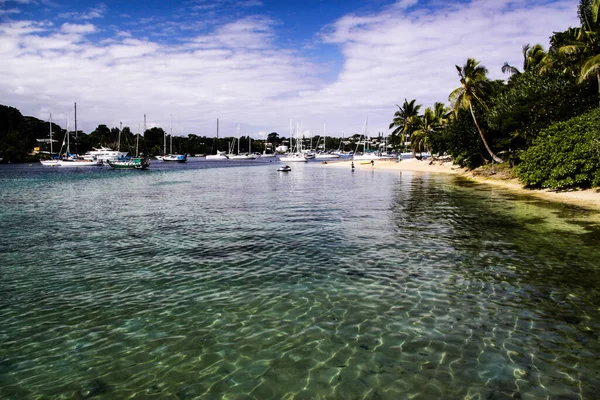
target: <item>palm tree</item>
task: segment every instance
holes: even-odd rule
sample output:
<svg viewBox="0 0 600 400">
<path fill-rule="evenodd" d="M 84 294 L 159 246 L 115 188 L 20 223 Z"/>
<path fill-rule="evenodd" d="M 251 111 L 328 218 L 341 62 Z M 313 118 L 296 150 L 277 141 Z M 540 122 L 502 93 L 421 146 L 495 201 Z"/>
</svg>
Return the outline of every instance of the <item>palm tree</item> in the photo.
<svg viewBox="0 0 600 400">
<path fill-rule="evenodd" d="M 433 111 L 435 119 L 436 130 L 444 130 L 448 124 L 450 119 L 451 114 L 451 110 L 446 107 L 444 103 L 436 102 L 434 105 Z"/>
<path fill-rule="evenodd" d="M 461 109 L 469 109 L 484 146 L 494 161 L 501 163 L 504 161 L 493 153 L 486 140 L 475 116 L 472 103 L 476 100 L 486 110 L 485 100 L 491 88 L 490 82 L 487 77 L 487 69 L 479 64 L 476 60 L 469 58 L 463 67 L 456 65 L 460 80 L 461 86 L 456 89 L 450 94 L 449 99 L 456 114 Z"/>
<path fill-rule="evenodd" d="M 418 118 L 414 131 L 412 133 L 411 142 L 411 146 L 413 153 L 420 152 L 424 150 L 430 152 L 431 135 L 435 132 L 437 125 L 436 115 L 431 108 L 427 108 L 422 116 Z"/>
<path fill-rule="evenodd" d="M 403 144 L 411 135 L 415 125 L 418 123 L 418 115 L 421 105 L 415 105 L 416 99 L 414 99 L 409 102 L 405 99 L 402 108 L 397 104 L 398 109 L 394 114 L 393 122 L 389 124 L 389 129 L 395 128 L 390 135 L 395 139 L 399 137 L 401 138 L 400 142 Z"/>
<path fill-rule="evenodd" d="M 542 45 L 537 44 L 532 47 L 531 48 L 530 44 L 525 44 L 522 49 L 523 59 L 523 70 L 524 72 L 537 70 L 545 59 L 546 55 Z M 509 65 L 506 61 L 502 67 L 502 72 L 511 75 L 518 75 L 522 72 L 516 67 Z"/>
<path fill-rule="evenodd" d="M 595 75 L 598 85 L 598 93 L 600 99 L 600 0 L 580 0 L 578 11 L 581 24 L 581 28 L 572 28 L 568 31 L 571 38 L 567 38 L 567 43 L 560 47 L 558 52 L 567 55 L 578 55 L 583 57 L 583 63 L 579 75 L 579 81 L 581 82 Z"/>
</svg>

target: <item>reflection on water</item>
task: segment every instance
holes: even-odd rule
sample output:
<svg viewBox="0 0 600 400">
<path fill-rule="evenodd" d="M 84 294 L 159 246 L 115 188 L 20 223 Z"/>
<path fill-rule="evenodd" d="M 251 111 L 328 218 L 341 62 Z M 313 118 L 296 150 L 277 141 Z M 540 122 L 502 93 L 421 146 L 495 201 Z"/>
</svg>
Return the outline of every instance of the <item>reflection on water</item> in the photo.
<svg viewBox="0 0 600 400">
<path fill-rule="evenodd" d="M 35 169 L 15 176 L 0 172 L 4 188 L 0 194 L 0 398 L 215 398 L 298 399 L 321 398 L 419 399 L 480 398 L 594 398 L 600 383 L 600 301 L 597 242 L 599 226 L 585 222 L 591 213 L 577 208 L 550 204 L 451 177 L 377 171 L 348 171 L 309 164 L 295 167 L 291 173 L 279 174 L 274 166 L 163 170 L 119 174 L 100 172 L 72 175 Z"/>
</svg>

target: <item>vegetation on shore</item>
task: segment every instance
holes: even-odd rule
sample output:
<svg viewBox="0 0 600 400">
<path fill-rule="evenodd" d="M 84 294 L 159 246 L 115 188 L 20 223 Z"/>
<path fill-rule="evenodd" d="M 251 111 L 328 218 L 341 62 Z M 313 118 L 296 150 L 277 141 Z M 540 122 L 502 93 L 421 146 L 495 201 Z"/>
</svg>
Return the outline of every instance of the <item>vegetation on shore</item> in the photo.
<svg viewBox="0 0 600 400">
<path fill-rule="evenodd" d="M 600 111 L 598 107 L 600 100 L 600 0 L 580 0 L 578 10 L 581 26 L 554 33 L 550 38 L 550 49 L 546 52 L 540 44 L 523 46 L 523 69 L 505 63 L 500 69 L 510 75 L 507 81 L 487 79 L 488 70 L 472 57 L 462 66 L 456 66 L 460 85 L 449 96 L 450 108 L 438 102 L 419 116 L 420 105 L 415 100 L 405 100 L 396 112 L 390 125 L 392 132 L 392 142 L 399 146 L 407 144 L 414 152 L 429 151 L 433 154 L 450 154 L 459 165 L 472 169 L 488 163 L 507 163 L 515 168 L 515 174 L 526 187 L 562 189 L 599 187 L 600 183 Z"/>
</svg>

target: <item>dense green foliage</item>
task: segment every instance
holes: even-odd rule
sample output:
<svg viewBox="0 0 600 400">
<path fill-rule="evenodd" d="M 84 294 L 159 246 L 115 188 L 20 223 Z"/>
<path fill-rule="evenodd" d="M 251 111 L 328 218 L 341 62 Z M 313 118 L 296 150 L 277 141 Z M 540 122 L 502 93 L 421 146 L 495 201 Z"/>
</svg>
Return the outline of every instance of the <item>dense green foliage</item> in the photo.
<svg viewBox="0 0 600 400">
<path fill-rule="evenodd" d="M 555 122 L 566 120 L 594 108 L 597 104 L 597 97 L 593 82 L 588 81 L 578 85 L 576 78 L 570 75 L 558 72 L 542 75 L 527 72 L 512 76 L 504 90 L 495 96 L 489 114 L 490 124 L 496 131 L 501 132 L 509 149 L 525 149 L 536 136 L 540 130 Z"/>
<path fill-rule="evenodd" d="M 522 155 L 522 163 L 516 167 L 516 173 L 519 179 L 526 185 L 530 187 L 560 189 L 566 189 L 578 187 L 585 188 L 600 186 L 600 127 L 598 123 L 600 119 L 600 107 L 592 111 L 567 121 L 556 123 L 541 131 L 533 143 Z"/>
</svg>

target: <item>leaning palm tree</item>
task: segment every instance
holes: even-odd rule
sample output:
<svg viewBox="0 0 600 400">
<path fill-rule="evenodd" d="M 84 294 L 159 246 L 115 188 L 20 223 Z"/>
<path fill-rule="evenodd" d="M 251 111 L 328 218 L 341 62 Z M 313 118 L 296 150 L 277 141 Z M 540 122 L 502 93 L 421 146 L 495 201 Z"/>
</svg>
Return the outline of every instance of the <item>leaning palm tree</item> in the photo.
<svg viewBox="0 0 600 400">
<path fill-rule="evenodd" d="M 405 99 L 402 108 L 397 104 L 398 109 L 394 114 L 393 122 L 389 124 L 389 129 L 395 128 L 394 129 L 391 134 L 392 138 L 401 138 L 400 142 L 403 143 L 410 137 L 418 120 L 419 111 L 422 105 L 415 105 L 416 99 L 414 99 L 409 102 Z"/>
<path fill-rule="evenodd" d="M 494 161 L 502 163 L 502 159 L 495 155 L 489 146 L 477 121 L 473 108 L 473 101 L 477 101 L 486 110 L 485 100 L 491 88 L 490 82 L 487 77 L 487 69 L 479 64 L 476 60 L 469 58 L 463 67 L 456 65 L 460 80 L 461 86 L 456 89 L 450 94 L 449 99 L 456 114 L 461 109 L 469 109 L 484 146 Z"/>
</svg>

